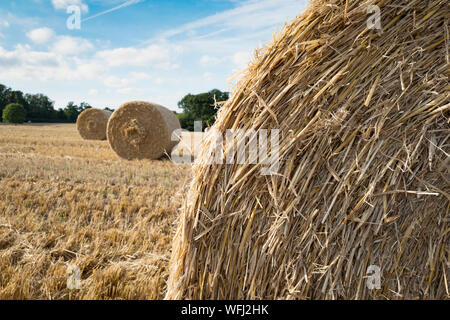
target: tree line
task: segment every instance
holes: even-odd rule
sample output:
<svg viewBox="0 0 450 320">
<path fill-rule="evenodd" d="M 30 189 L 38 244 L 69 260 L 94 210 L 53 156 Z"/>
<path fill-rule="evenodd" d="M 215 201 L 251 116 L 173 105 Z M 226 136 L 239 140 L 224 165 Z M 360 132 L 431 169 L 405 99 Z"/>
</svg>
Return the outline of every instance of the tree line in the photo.
<svg viewBox="0 0 450 320">
<path fill-rule="evenodd" d="M 73 102 L 69 102 L 65 108 L 55 109 L 54 102 L 50 98 L 43 94 L 28 94 L 18 90 L 14 90 L 0 83 L 0 120 L 2 120 L 2 115 L 10 117 L 13 121 L 5 121 L 14 123 L 29 122 L 63 122 L 72 123 L 76 122 L 79 114 L 85 110 L 92 107 L 88 103 L 83 102 L 78 105 Z M 217 111 L 224 101 L 229 100 L 229 93 L 220 91 L 216 88 L 208 92 L 197 94 L 187 94 L 178 104 L 179 108 L 184 111 L 181 113 L 176 113 L 182 128 L 190 131 L 194 131 L 194 125 L 195 121 L 201 121 L 203 130 L 208 127 L 214 124 Z M 111 107 L 104 110 L 114 111 Z M 16 113 L 18 117 L 15 117 Z"/>
<path fill-rule="evenodd" d="M 3 111 L 8 105 L 17 104 L 23 107 L 26 110 L 25 121 L 38 122 L 75 122 L 79 114 L 86 109 L 91 108 L 90 103 L 83 102 L 78 105 L 73 102 L 69 102 L 65 108 L 55 109 L 54 102 L 47 96 L 41 93 L 33 94 L 24 93 L 18 90 L 14 90 L 0 83 L 0 117 L 3 113 Z M 109 107 L 104 109 L 112 110 Z"/>
</svg>

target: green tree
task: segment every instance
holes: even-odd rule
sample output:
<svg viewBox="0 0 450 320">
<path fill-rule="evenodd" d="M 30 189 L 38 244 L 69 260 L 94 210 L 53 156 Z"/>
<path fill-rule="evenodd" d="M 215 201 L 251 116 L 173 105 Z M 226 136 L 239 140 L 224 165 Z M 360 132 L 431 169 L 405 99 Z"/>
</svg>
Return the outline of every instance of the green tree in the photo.
<svg viewBox="0 0 450 320">
<path fill-rule="evenodd" d="M 0 84 L 0 113 L 1 115 L 4 108 L 5 108 L 8 103 L 7 98 L 7 94 L 11 89 L 2 84 Z"/>
<path fill-rule="evenodd" d="M 73 102 L 69 102 L 67 106 L 65 107 L 64 112 L 66 116 L 67 120 L 71 121 L 72 122 L 76 122 L 78 116 L 81 112 L 79 107 Z"/>
<path fill-rule="evenodd" d="M 80 103 L 80 108 L 81 112 L 80 113 L 85 110 L 91 108 L 92 108 L 89 103 L 83 102 Z"/>
<path fill-rule="evenodd" d="M 42 94 L 26 94 L 25 99 L 29 107 L 28 111 L 27 118 L 31 120 L 43 121 L 48 120 L 53 120 L 57 118 L 56 112 L 54 109 L 54 102 L 49 99 L 46 95 Z"/>
<path fill-rule="evenodd" d="M 58 111 L 56 111 L 56 119 L 60 122 L 67 122 L 67 120 L 68 120 L 66 115 L 63 109 L 58 109 Z"/>
<path fill-rule="evenodd" d="M 76 122 L 77 119 L 80 113 L 87 109 L 92 108 L 88 103 L 84 102 L 81 103 L 80 106 L 77 105 L 73 102 L 69 102 L 65 109 L 64 110 L 65 115 L 66 113 L 66 118 L 71 122 Z"/>
<path fill-rule="evenodd" d="M 194 130 L 193 121 L 195 121 L 193 118 L 191 119 L 188 114 L 184 113 L 176 113 L 176 115 L 180 122 L 181 127 L 184 129 L 192 131 Z"/>
<path fill-rule="evenodd" d="M 28 104 L 24 97 L 23 93 L 21 91 L 17 90 L 9 90 L 6 94 L 7 105 L 12 103 L 16 103 L 22 105 L 28 112 Z"/>
<path fill-rule="evenodd" d="M 208 92 L 195 95 L 189 94 L 184 97 L 177 105 L 183 110 L 183 113 L 177 115 L 183 128 L 192 131 L 194 130 L 194 121 L 202 121 L 202 125 L 203 129 L 213 125 L 215 121 L 215 117 L 218 110 L 216 107 L 216 102 L 225 101 L 229 99 L 229 93 L 215 89 Z"/>
<path fill-rule="evenodd" d="M 15 103 L 13 103 L 6 106 L 2 113 L 3 122 L 8 123 L 20 124 L 24 122 L 26 118 L 27 113 L 25 109 L 22 105 Z"/>
<path fill-rule="evenodd" d="M 28 105 L 26 101 L 23 96 L 23 93 L 20 91 L 14 91 L 7 87 L 3 85 L 0 85 L 0 111 L 2 112 L 6 106 L 12 103 L 16 103 L 20 104 L 24 107 L 27 112 L 28 110 Z"/>
</svg>

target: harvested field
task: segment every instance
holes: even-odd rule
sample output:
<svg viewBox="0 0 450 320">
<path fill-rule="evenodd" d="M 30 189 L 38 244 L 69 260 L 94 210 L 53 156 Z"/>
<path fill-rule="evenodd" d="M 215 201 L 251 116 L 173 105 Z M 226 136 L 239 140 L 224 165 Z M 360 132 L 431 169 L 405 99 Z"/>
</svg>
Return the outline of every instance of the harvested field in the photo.
<svg viewBox="0 0 450 320">
<path fill-rule="evenodd" d="M 177 105 L 184 111 L 179 115 L 161 106 L 137 101 L 122 105 L 105 125 L 92 120 L 76 125 L 0 125 L 0 299 L 82 299 L 287 300 L 450 300 L 450 49 L 448 0 L 311 0 L 308 9 L 282 27 L 267 45 L 254 51 L 254 58 L 240 74 L 230 98 L 223 99 L 216 121 L 206 134 L 179 131 L 197 117 L 210 124 L 217 105 L 215 90 L 202 94 L 185 96 Z M 43 95 L 25 95 L 31 121 L 72 121 L 84 105 L 69 103 L 65 109 L 56 111 Z M 153 82 L 153 73 L 130 71 L 127 78 L 101 76 L 102 84 L 122 95 L 151 94 L 147 89 L 124 86 L 146 79 Z M 188 29 L 203 29 L 226 40 L 219 57 L 202 56 L 200 66 L 239 61 L 243 52 L 227 55 L 228 37 L 193 22 Z M 116 50 L 127 59 L 147 61 L 149 49 Z M 216 14 L 200 21 L 213 21 L 235 15 L 259 1 L 248 1 L 224 15 Z M 2 86 L 3 101 L 20 100 L 21 93 Z M 211 69 L 202 76 L 211 83 L 219 73 Z M 111 58 L 107 67 L 133 67 L 127 63 L 117 63 Z M 196 84 L 181 78 L 188 73 L 180 72 L 176 84 Z M 194 166 L 172 162 L 196 158 Z M 155 74 L 155 84 L 171 85 Z M 32 54 L 33 65 L 46 55 Z M 183 54 L 174 46 L 168 56 Z M 88 95 L 100 97 L 100 91 L 93 88 Z M 82 59 L 71 58 L 83 71 Z M 91 58 L 111 55 L 103 50 Z M 182 141 L 173 141 L 175 128 Z M 173 99 L 179 88 L 170 95 L 157 96 Z M 85 134 L 93 129 L 99 136 Z M 52 118 L 37 118 L 41 113 Z"/>
<path fill-rule="evenodd" d="M 164 297 L 168 262 L 175 221 L 191 172 L 189 165 L 176 165 L 169 161 L 124 161 L 119 159 L 110 148 L 107 141 L 83 141 L 74 125 L 59 125 L 0 125 L 0 299 L 160 299 Z M 81 271 L 82 289 L 69 291 L 66 284 L 68 276 L 67 271 L 70 264 L 79 267 Z"/>
</svg>

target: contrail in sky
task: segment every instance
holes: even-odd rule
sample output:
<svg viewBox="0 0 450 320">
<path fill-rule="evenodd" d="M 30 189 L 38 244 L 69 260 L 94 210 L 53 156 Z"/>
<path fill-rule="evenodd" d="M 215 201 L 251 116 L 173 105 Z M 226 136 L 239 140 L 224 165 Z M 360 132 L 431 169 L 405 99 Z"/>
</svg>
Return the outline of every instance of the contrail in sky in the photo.
<svg viewBox="0 0 450 320">
<path fill-rule="evenodd" d="M 130 0 L 128 1 L 127 1 L 122 4 L 112 8 L 99 13 L 88 17 L 82 20 L 84 22 L 98 17 L 114 11 L 130 6 L 144 1 L 145 0 Z"/>
</svg>

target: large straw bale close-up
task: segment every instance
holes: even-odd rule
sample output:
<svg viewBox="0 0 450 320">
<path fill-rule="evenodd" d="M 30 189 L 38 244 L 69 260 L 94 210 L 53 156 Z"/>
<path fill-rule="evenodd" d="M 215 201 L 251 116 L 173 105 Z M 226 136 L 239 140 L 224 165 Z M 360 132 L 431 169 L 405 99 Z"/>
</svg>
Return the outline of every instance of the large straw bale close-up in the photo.
<svg viewBox="0 0 450 320">
<path fill-rule="evenodd" d="M 220 109 L 216 123 L 207 134 L 201 153 L 193 168 L 193 180 L 183 208 L 173 245 L 167 299 L 449 299 L 450 259 L 449 239 L 450 183 L 449 161 L 450 141 L 449 3 L 445 0 L 313 0 L 304 12 L 284 27 L 271 43 L 259 50 L 237 83 L 230 100 Z M 225 136 L 226 129 L 256 130 L 280 130 L 279 149 L 279 170 L 271 175 L 261 175 L 262 163 L 210 164 L 219 149 L 225 158 L 234 150 L 227 141 L 223 148 L 215 149 L 214 130 Z M 373 14 L 373 4 L 380 8 L 382 30 L 369 28 L 367 22 Z M 368 282 L 377 269 L 381 281 Z M 235 138 L 238 144 L 247 144 L 244 135 Z"/>
<path fill-rule="evenodd" d="M 173 135 L 174 131 L 180 129 L 180 124 L 178 119 L 174 113 L 168 109 L 160 105 L 152 103 L 140 101 L 132 101 L 124 104 L 115 111 L 108 122 L 107 135 L 109 143 L 118 156 L 127 160 L 138 159 L 159 159 L 165 154 L 169 154 L 173 148 L 178 143 L 177 139 L 173 139 Z"/>
<path fill-rule="evenodd" d="M 78 116 L 76 124 L 79 133 L 83 139 L 90 140 L 106 140 L 106 132 L 108 120 L 112 114 L 112 112 L 107 110 L 103 110 L 92 108 L 90 108 L 85 110 Z"/>
</svg>

